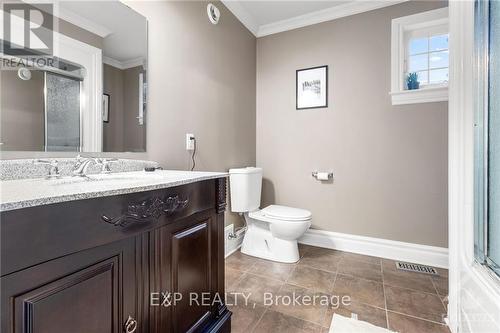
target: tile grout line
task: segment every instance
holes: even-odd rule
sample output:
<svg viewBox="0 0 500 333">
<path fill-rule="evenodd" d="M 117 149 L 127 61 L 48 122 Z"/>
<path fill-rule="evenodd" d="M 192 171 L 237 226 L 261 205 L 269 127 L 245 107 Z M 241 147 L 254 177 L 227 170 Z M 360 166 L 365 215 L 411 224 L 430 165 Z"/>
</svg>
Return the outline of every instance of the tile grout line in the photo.
<svg viewBox="0 0 500 333">
<path fill-rule="evenodd" d="M 273 311 L 281 314 L 287 316 L 309 323 L 319 326 L 321 328 L 323 328 L 322 323 L 318 323 L 300 318 L 292 315 L 283 313 L 278 310 L 271 309 L 271 306 L 266 306 L 255 303 L 255 304 L 264 308 L 264 311 L 250 331 L 250 332 L 254 332 L 258 325 L 261 321 L 265 314 L 269 311 Z M 280 292 L 285 285 L 288 284 L 288 281 L 292 274 L 295 269 L 297 268 L 298 264 L 293 264 L 294 267 L 288 275 L 287 279 L 284 281 L 267 277 L 250 272 L 249 270 L 258 263 L 254 263 L 247 271 L 243 271 L 237 270 L 243 273 L 240 277 L 237 282 L 240 282 L 245 275 L 252 275 L 261 278 L 272 279 L 270 280 L 282 282 L 277 292 Z M 291 284 L 293 285 L 311 292 L 319 292 L 316 290 L 297 285 Z M 237 286 L 237 283 L 233 284 Z M 237 269 L 232 268 L 233 270 Z"/>
<path fill-rule="evenodd" d="M 291 317 L 309 323 L 319 326 L 322 330 L 324 328 L 323 325 L 322 325 L 328 309 L 328 306 L 325 311 L 325 312 L 322 317 L 320 323 L 317 323 L 312 321 L 297 317 L 291 314 L 287 314 L 282 312 L 277 309 L 272 310 L 269 306 L 266 310 L 266 312 L 268 308 L 270 311 L 274 311 L 283 315 Z M 294 265 L 296 266 L 289 275 L 289 276 L 285 282 L 280 286 L 279 293 L 285 285 L 289 285 L 293 286 L 298 287 L 305 290 L 307 292 L 317 293 L 318 292 L 325 294 L 324 292 L 314 289 L 309 288 L 288 282 L 288 279 L 292 276 L 293 272 L 297 267 L 299 265 Z M 337 275 L 335 272 L 335 276 L 333 284 L 335 283 Z M 329 294 L 327 295 L 334 296 L 330 294 Z"/>
<path fill-rule="evenodd" d="M 257 327 L 258 325 L 261 321 L 265 314 L 268 310 L 268 308 L 266 307 L 264 307 L 264 311 L 263 312 L 256 322 L 254 326 L 251 328 L 250 332 L 253 333 Z"/>
<path fill-rule="evenodd" d="M 306 267 L 306 268 L 318 270 L 323 272 L 332 273 L 337 273 L 337 269 L 335 272 L 330 270 L 327 270 L 319 268 L 306 264 L 301 264 L 302 267 Z M 299 264 L 296 265 L 299 266 Z"/>
<path fill-rule="evenodd" d="M 388 283 L 384 283 L 388 286 L 394 288 L 407 290 L 409 291 L 421 293 L 433 296 L 439 296 L 439 294 L 431 292 L 419 290 L 418 289 L 414 289 L 405 287 L 398 286 Z"/>
<path fill-rule="evenodd" d="M 443 325 L 443 323 L 440 323 L 436 321 L 431 320 L 400 312 L 387 309 L 387 302 L 385 294 L 385 283 L 383 271 L 383 265 L 382 267 L 382 271 L 384 283 L 383 282 L 384 288 L 384 297 L 386 301 L 386 310 L 387 320 L 388 330 L 389 328 L 389 318 L 388 313 L 390 312 L 399 314 L 403 315 L 417 319 L 440 324 Z M 416 292 L 438 297 L 441 304 L 444 306 L 444 305 L 431 277 L 428 277 L 431 282 L 431 284 L 435 290 L 436 292 L 435 294 L 430 292 L 426 292 L 413 289 L 395 286 L 388 285 L 389 287 L 394 288 L 412 291 L 412 292 Z M 414 273 L 417 274 L 419 273 Z"/>
<path fill-rule="evenodd" d="M 232 286 L 227 286 L 229 287 L 225 289 L 231 289 L 231 287 L 233 287 L 237 285 L 247 273 L 243 271 L 239 271 L 239 270 L 237 271 L 241 273 L 239 277 L 230 285 Z M 228 292 L 228 290 L 225 291 Z"/>
<path fill-rule="evenodd" d="M 377 281 L 360 277 L 359 276 L 351 275 L 352 274 L 338 273 L 337 271 L 337 275 L 347 276 L 348 277 L 352 277 L 358 279 L 360 279 L 364 281 L 373 282 L 379 284 L 383 284 L 383 278 L 382 281 Z"/>
<path fill-rule="evenodd" d="M 382 259 L 381 262 L 381 269 L 382 279 L 382 283 L 384 298 L 384 302 L 386 317 L 386 323 L 388 331 L 390 329 L 389 324 L 389 319 L 387 307 L 387 300 L 385 288 L 384 272 L 383 268 Z"/>
<path fill-rule="evenodd" d="M 336 296 L 334 294 L 334 290 L 335 284 L 338 274 L 338 272 L 337 272 L 336 271 L 333 281 L 331 289 L 331 292 L 332 296 Z M 326 318 L 329 308 L 329 306 L 327 306 L 327 307 L 324 314 L 323 315 L 320 326 L 323 327 L 324 327 L 323 324 Z M 338 271 L 338 266 L 340 264 L 337 264 L 337 270 Z"/>
<path fill-rule="evenodd" d="M 396 288 L 408 290 L 418 292 L 436 296 L 440 296 L 435 287 L 433 281 L 431 277 L 424 275 L 418 275 L 421 273 L 411 272 L 408 273 L 416 274 L 416 276 L 418 276 L 422 277 L 423 276 L 428 277 L 431 281 L 431 285 L 432 285 L 435 292 L 425 291 L 422 290 L 405 287 L 399 286 L 389 283 L 384 283 L 391 287 Z M 398 271 L 391 271 L 391 273 L 398 273 Z"/>
<path fill-rule="evenodd" d="M 443 326 L 448 327 L 445 323 L 440 322 L 416 316 L 405 313 L 400 312 L 392 310 L 388 310 L 388 312 L 389 312 L 412 318 L 415 319 L 428 322 L 439 325 Z"/>
<path fill-rule="evenodd" d="M 437 289 L 436 284 L 435 284 L 433 279 L 431 277 L 431 282 L 440 300 L 442 305 L 443 305 L 445 312 L 445 314 L 447 314 L 447 310 L 448 310 L 446 305 L 444 304 L 443 299 L 438 290 Z"/>
</svg>

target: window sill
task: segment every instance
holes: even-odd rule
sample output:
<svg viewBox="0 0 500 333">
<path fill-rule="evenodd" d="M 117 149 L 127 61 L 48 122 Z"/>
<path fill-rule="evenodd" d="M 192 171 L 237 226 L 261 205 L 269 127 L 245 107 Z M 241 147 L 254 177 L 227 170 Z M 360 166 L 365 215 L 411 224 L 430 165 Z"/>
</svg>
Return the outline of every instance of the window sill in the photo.
<svg viewBox="0 0 500 333">
<path fill-rule="evenodd" d="M 424 103 L 435 102 L 448 101 L 448 87 L 447 86 L 443 87 L 423 88 L 415 90 L 408 90 L 392 92 L 390 93 L 392 102 L 392 105 L 398 105 L 411 104 Z"/>
</svg>

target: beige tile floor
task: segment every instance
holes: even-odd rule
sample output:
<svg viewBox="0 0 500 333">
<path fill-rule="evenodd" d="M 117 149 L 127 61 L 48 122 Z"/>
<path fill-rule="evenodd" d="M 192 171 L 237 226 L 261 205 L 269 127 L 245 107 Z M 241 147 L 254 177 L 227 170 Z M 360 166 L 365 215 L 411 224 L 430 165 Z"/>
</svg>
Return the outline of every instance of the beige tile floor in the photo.
<svg viewBox="0 0 500 333">
<path fill-rule="evenodd" d="M 450 333 L 443 322 L 447 292 L 448 271 L 439 268 L 440 277 L 433 277 L 423 274 L 406 272 L 397 270 L 394 261 L 345 252 L 300 245 L 301 258 L 297 264 L 282 264 L 247 256 L 237 252 L 226 259 L 226 290 L 229 294 L 228 305 L 233 314 L 232 319 L 232 332 L 263 332 L 267 333 L 282 332 L 292 333 L 299 332 L 327 332 L 334 313 L 349 317 L 355 314 L 361 320 L 402 333 Z M 305 304 L 289 304 L 284 300 L 291 299 L 295 295 L 300 300 L 318 300 Z M 279 302 L 272 304 L 264 299 L 270 295 Z M 338 304 L 339 297 L 351 301 Z M 248 299 L 246 305 L 243 296 L 234 293 L 243 293 Z M 329 305 L 319 300 L 330 300 Z"/>
</svg>

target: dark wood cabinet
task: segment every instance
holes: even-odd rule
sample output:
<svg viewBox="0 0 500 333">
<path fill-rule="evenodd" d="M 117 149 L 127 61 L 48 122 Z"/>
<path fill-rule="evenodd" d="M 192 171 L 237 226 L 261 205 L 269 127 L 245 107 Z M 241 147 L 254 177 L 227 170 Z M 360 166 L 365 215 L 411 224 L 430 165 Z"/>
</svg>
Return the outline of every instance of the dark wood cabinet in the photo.
<svg viewBox="0 0 500 333">
<path fill-rule="evenodd" d="M 223 239 L 225 199 L 225 179 L 216 179 L 169 189 L 122 196 L 104 198 L 25 209 L 2 213 L 1 250 L 2 254 L 1 301 L 1 331 L 7 333 L 136 333 L 157 332 L 230 332 L 230 313 L 223 303 L 224 287 L 224 261 Z M 101 216 L 126 214 L 131 205 L 149 205 L 153 202 L 166 202 L 174 196 L 181 196 L 187 204 L 177 211 L 171 211 L 162 206 L 162 212 L 149 216 L 145 214 L 126 223 L 112 225 Z M 49 231 L 63 225 L 65 232 Z M 81 216 L 68 219 L 66 214 Z M 36 233 L 46 239 L 35 238 Z M 59 219 L 65 215 L 65 222 Z"/>
<path fill-rule="evenodd" d="M 201 214 L 188 221 L 160 228 L 153 233 L 152 244 L 153 248 L 158 250 L 151 251 L 153 261 L 159 262 L 161 266 L 159 273 L 153 276 L 154 280 L 151 285 L 151 290 L 156 292 L 155 296 L 163 300 L 166 294 L 171 297 L 171 306 L 160 306 L 154 317 L 161 318 L 155 322 L 162 323 L 158 330 L 166 332 L 190 332 L 206 328 L 218 314 L 220 309 L 224 305 L 217 301 L 223 295 L 219 294 L 217 279 L 217 220 L 213 215 Z"/>
<path fill-rule="evenodd" d="M 135 255 L 135 240 L 132 238 L 63 257 L 25 269 L 2 278 L 2 332 L 29 333 L 61 333 L 120 332 L 126 315 L 136 318 L 136 308 L 137 298 L 134 267 Z"/>
</svg>

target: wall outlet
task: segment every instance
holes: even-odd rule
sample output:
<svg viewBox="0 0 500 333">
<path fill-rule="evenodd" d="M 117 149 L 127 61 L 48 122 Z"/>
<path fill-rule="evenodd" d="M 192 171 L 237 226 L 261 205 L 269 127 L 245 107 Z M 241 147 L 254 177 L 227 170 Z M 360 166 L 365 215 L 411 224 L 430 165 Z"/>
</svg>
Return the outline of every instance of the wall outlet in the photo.
<svg viewBox="0 0 500 333">
<path fill-rule="evenodd" d="M 186 135 L 186 150 L 191 151 L 195 149 L 195 138 L 194 134 L 188 133 Z"/>
</svg>

